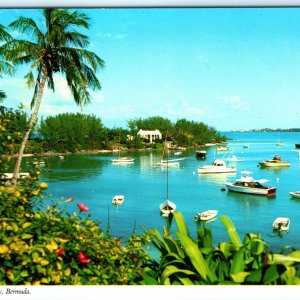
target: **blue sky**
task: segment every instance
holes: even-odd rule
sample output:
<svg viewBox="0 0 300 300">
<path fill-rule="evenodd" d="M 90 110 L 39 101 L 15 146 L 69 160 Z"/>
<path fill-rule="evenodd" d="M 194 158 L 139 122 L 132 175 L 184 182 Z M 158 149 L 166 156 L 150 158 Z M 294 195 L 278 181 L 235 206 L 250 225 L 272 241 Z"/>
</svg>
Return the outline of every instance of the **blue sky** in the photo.
<svg viewBox="0 0 300 300">
<path fill-rule="evenodd" d="M 97 9 L 82 9 L 91 17 L 91 28 L 87 33 L 90 38 L 90 50 L 94 51 L 105 61 L 106 67 L 97 74 L 102 84 L 102 91 L 92 92 L 92 104 L 83 107 L 82 112 L 97 115 L 107 127 L 121 126 L 126 127 L 127 120 L 139 117 L 143 118 L 160 115 L 173 121 L 182 118 L 205 123 L 221 131 L 270 127 L 271 128 L 283 128 L 300 127 L 299 109 L 300 99 L 300 8 L 129 8 Z M 56 93 L 46 91 L 39 114 L 46 116 L 66 112 L 81 112 L 80 108 L 75 105 L 62 76 L 58 74 L 56 78 Z M 26 88 L 23 77 L 27 68 L 22 68 L 14 78 L 4 77 L 0 78 L 0 87 L 7 95 L 6 106 L 15 107 L 21 102 L 29 107 L 32 91 Z M 35 9 L 0 9 L 0 23 L 6 25 L 21 15 L 41 20 L 40 10 Z"/>
</svg>

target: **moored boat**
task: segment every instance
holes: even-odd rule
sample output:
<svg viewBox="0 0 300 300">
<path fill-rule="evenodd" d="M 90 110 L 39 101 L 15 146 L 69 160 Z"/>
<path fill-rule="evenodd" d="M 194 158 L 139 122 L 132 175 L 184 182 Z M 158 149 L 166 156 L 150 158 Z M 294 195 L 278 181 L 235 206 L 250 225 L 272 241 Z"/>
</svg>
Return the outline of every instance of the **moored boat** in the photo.
<svg viewBox="0 0 300 300">
<path fill-rule="evenodd" d="M 198 168 L 198 174 L 204 174 L 223 173 L 234 173 L 236 172 L 236 168 L 232 167 L 228 167 L 226 166 L 226 162 L 220 159 L 216 159 L 211 165 L 206 165 L 199 167 Z"/>
<path fill-rule="evenodd" d="M 300 198 L 300 191 L 297 191 L 293 192 L 289 192 L 290 195 L 295 198 Z"/>
<path fill-rule="evenodd" d="M 134 158 L 122 157 L 120 157 L 116 159 L 112 159 L 112 162 L 115 163 L 132 163 L 134 162 Z"/>
<path fill-rule="evenodd" d="M 227 146 L 217 146 L 217 151 L 220 152 L 227 152 L 229 149 L 229 147 Z"/>
<path fill-rule="evenodd" d="M 274 221 L 272 227 L 273 225 L 273 229 L 281 231 L 288 231 L 289 229 L 290 223 L 290 219 L 286 217 L 277 217 Z"/>
<path fill-rule="evenodd" d="M 251 175 L 250 177 L 251 172 L 247 171 L 243 171 L 242 176 L 233 183 L 231 182 L 225 182 L 225 184 L 228 190 L 229 191 L 242 193 L 259 195 L 268 196 L 274 196 L 276 193 L 276 187 L 272 187 L 264 186 L 263 184 L 269 181 L 265 179 L 255 180 Z"/>
<path fill-rule="evenodd" d="M 171 200 L 167 200 L 165 201 L 159 206 L 162 216 L 167 216 L 171 213 L 173 213 L 176 209 L 176 204 L 170 201 Z"/>
<path fill-rule="evenodd" d="M 120 205 L 123 204 L 124 200 L 124 195 L 115 195 L 112 200 L 112 203 L 116 205 Z"/>
<path fill-rule="evenodd" d="M 195 216 L 195 222 L 204 221 L 208 221 L 213 219 L 217 216 L 218 210 L 209 210 L 199 213 L 198 212 Z"/>
<path fill-rule="evenodd" d="M 258 163 L 260 167 L 286 167 L 290 166 L 290 163 L 285 161 L 282 161 L 280 155 L 275 155 L 273 159 L 272 160 L 268 160 L 261 162 Z"/>
<path fill-rule="evenodd" d="M 1 179 L 4 180 L 9 180 L 13 178 L 13 173 L 4 173 L 1 175 Z M 22 173 L 18 173 L 18 177 L 19 179 L 23 179 L 30 176 L 31 175 L 27 172 L 20 172 Z"/>
<path fill-rule="evenodd" d="M 196 153 L 196 158 L 205 159 L 206 157 L 207 151 L 203 150 L 197 150 Z"/>
</svg>

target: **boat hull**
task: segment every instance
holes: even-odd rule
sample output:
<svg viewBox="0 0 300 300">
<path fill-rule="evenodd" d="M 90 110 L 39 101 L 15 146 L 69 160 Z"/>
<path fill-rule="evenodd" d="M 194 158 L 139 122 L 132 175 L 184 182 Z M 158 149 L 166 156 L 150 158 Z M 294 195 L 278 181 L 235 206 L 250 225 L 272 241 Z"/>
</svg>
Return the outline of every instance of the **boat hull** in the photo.
<svg viewBox="0 0 300 300">
<path fill-rule="evenodd" d="M 289 229 L 290 223 L 290 219 L 285 217 L 278 217 L 278 219 L 277 217 L 273 223 L 273 229 L 281 231 L 288 231 Z"/>
<path fill-rule="evenodd" d="M 208 221 L 213 219 L 216 218 L 218 211 L 219 210 L 207 210 L 209 211 L 200 212 L 202 213 L 197 213 L 195 217 L 195 222 L 204 221 Z"/>
<path fill-rule="evenodd" d="M 199 167 L 198 170 L 198 174 L 213 174 L 230 173 L 236 173 L 236 169 L 234 168 L 224 168 L 220 169 L 212 168 Z"/>
<path fill-rule="evenodd" d="M 121 158 L 117 159 L 112 159 L 112 162 L 115 163 L 133 163 L 134 161 L 134 159 L 128 158 Z"/>
<path fill-rule="evenodd" d="M 276 193 L 276 189 L 275 187 L 267 188 L 258 188 L 252 187 L 238 186 L 232 183 L 228 182 L 225 183 L 225 184 L 228 190 L 234 192 L 249 194 L 266 196 L 270 197 L 275 195 Z"/>
<path fill-rule="evenodd" d="M 176 210 L 176 204 L 170 201 L 171 200 L 167 200 L 164 202 L 159 206 L 162 216 L 168 216 L 168 215 Z"/>
<path fill-rule="evenodd" d="M 120 205 L 123 204 L 124 200 L 124 195 L 115 195 L 112 200 L 112 203 L 116 205 Z"/>
<path fill-rule="evenodd" d="M 293 197 L 296 198 L 300 198 L 300 191 L 296 191 L 298 192 L 292 192 L 288 193 Z"/>
<path fill-rule="evenodd" d="M 262 167 L 289 167 L 290 165 L 290 163 L 288 162 L 259 162 L 259 166 Z"/>
</svg>

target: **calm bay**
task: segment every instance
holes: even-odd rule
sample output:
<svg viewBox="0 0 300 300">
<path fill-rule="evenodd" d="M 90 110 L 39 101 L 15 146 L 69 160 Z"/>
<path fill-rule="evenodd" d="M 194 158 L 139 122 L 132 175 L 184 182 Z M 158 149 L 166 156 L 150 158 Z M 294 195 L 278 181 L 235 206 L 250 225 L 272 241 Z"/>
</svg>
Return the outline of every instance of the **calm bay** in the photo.
<svg viewBox="0 0 300 300">
<path fill-rule="evenodd" d="M 155 164 L 161 159 L 161 151 L 140 151 L 125 153 L 135 158 L 134 163 L 125 165 L 113 164 L 111 160 L 117 156 L 112 153 L 106 153 L 94 155 L 66 155 L 64 159 L 54 156 L 43 157 L 45 164 L 44 171 L 40 180 L 49 183 L 48 197 L 44 204 L 73 197 L 75 201 L 61 206 L 70 213 L 78 212 L 76 203 L 85 203 L 90 209 L 91 218 L 100 222 L 100 227 L 106 230 L 109 216 L 109 224 L 112 236 L 127 238 L 135 228 L 137 233 L 142 233 L 141 225 L 147 229 L 154 228 L 161 230 L 166 223 L 166 219 L 160 216 L 159 205 L 168 198 L 177 205 L 177 209 L 182 213 L 188 225 L 192 235 L 195 236 L 196 228 L 194 217 L 196 213 L 210 209 L 217 209 L 219 212 L 216 220 L 207 224 L 212 230 L 214 244 L 229 240 L 226 230 L 220 220 L 219 216 L 226 215 L 233 221 L 241 238 L 247 233 L 261 233 L 264 240 L 271 246 L 271 250 L 278 251 L 284 246 L 288 245 L 296 248 L 300 248 L 300 199 L 292 199 L 288 192 L 300 190 L 300 163 L 299 154 L 295 149 L 295 143 L 300 143 L 300 132 L 225 132 L 224 134 L 230 139 L 228 143 L 230 150 L 226 153 L 217 153 L 215 146 L 207 148 L 207 156 L 205 160 L 198 160 L 195 156 L 195 149 L 184 150 L 181 156 L 187 158 L 180 163 L 180 167 L 160 167 Z M 225 181 L 234 181 L 245 170 L 250 171 L 255 179 L 269 179 L 268 185 L 277 186 L 277 194 L 273 198 L 235 193 L 222 190 L 225 186 Z M 229 163 L 237 168 L 237 174 L 231 174 L 197 175 L 197 167 L 202 165 L 209 164 L 216 158 L 223 158 L 234 155 L 244 161 Z M 272 231 L 272 221 L 279 216 L 289 217 L 291 221 L 290 229 L 288 233 L 278 235 Z M 280 168 L 260 168 L 257 162 L 272 159 L 275 154 L 281 155 L 282 159 L 291 163 L 290 167 Z M 112 197 L 117 194 L 123 194 L 125 198 L 124 204 L 118 207 L 112 205 Z M 32 158 L 25 157 L 24 163 L 29 162 Z M 280 146 L 275 145 L 280 140 L 284 144 Z M 177 230 L 174 223 L 172 230 Z"/>
</svg>

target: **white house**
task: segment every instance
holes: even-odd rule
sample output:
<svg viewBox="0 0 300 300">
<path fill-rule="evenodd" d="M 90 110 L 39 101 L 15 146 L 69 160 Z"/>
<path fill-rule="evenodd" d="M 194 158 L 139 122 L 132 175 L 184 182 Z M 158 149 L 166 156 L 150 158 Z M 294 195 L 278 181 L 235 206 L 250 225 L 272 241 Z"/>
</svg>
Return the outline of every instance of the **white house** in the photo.
<svg viewBox="0 0 300 300">
<path fill-rule="evenodd" d="M 144 130 L 140 129 L 137 134 L 139 136 L 143 138 L 149 139 L 151 143 L 155 142 L 153 141 L 157 139 L 162 139 L 162 135 L 160 131 L 156 129 L 157 130 Z"/>
</svg>

